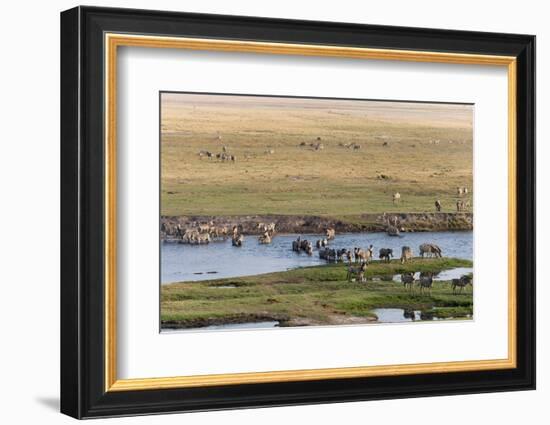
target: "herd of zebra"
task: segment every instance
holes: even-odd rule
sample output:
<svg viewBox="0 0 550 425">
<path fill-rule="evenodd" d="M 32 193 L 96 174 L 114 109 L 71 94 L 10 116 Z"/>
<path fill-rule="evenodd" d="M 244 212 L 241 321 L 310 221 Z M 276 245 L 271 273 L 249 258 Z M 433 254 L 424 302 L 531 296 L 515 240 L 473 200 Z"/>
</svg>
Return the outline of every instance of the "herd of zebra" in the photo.
<svg viewBox="0 0 550 425">
<path fill-rule="evenodd" d="M 172 225 L 166 223 L 162 223 L 161 230 L 165 234 L 174 235 L 177 242 L 180 243 L 194 245 L 208 244 L 213 241 L 218 240 L 226 240 L 230 235 L 232 239 L 232 245 L 238 247 L 242 246 L 244 239 L 243 229 L 242 225 L 234 225 L 231 231 L 227 225 L 216 226 L 211 220 L 210 222 L 196 223 L 190 227 L 184 229 L 180 224 Z M 270 244 L 275 233 L 276 223 L 258 223 L 257 228 L 260 232 L 258 239 L 259 243 L 264 244 Z"/>
<path fill-rule="evenodd" d="M 327 229 L 327 237 L 317 240 L 315 244 L 318 249 L 319 258 L 331 262 L 348 262 L 347 275 L 347 281 L 355 280 L 359 282 L 366 282 L 365 274 L 368 266 L 374 257 L 374 248 L 372 244 L 366 249 L 354 246 L 353 250 L 345 248 L 336 249 L 328 247 L 329 241 L 335 237 L 334 229 Z M 435 272 L 420 272 L 417 280 L 413 271 L 401 274 L 401 280 L 405 288 L 407 288 L 412 292 L 414 288 L 416 282 L 421 293 L 428 292 L 431 294 Z M 442 250 L 438 245 L 429 243 L 424 243 L 419 246 L 419 256 L 422 258 L 429 257 L 442 258 Z M 311 256 L 314 252 L 313 243 L 299 236 L 296 240 L 292 242 L 292 250 L 298 253 L 303 252 Z M 472 280 L 470 276 L 466 275 L 462 275 L 459 279 L 452 279 L 451 284 L 453 293 L 462 292 L 467 285 L 472 285 Z M 413 250 L 408 246 L 402 246 L 400 262 L 405 263 L 413 259 Z M 380 248 L 379 253 L 379 259 L 386 262 L 390 262 L 393 255 L 393 249 L 389 248 Z"/>
<path fill-rule="evenodd" d="M 419 273 L 419 278 L 415 279 L 415 272 L 408 272 L 401 274 L 401 281 L 406 289 L 407 287 L 410 291 L 414 291 L 415 282 L 418 286 L 420 293 L 424 293 L 426 291 L 431 294 L 431 290 L 433 286 L 433 280 L 435 273 L 433 272 L 428 272 L 424 271 Z M 467 275 L 462 275 L 460 278 L 451 280 L 451 286 L 454 294 L 458 293 L 462 293 L 463 289 L 468 285 L 473 286 L 471 276 Z"/>
<path fill-rule="evenodd" d="M 310 241 L 299 236 L 292 243 L 292 251 L 299 253 L 303 252 L 310 256 L 314 254 L 314 245 L 318 252 L 319 258 L 328 262 L 348 262 L 347 281 L 355 280 L 361 282 L 366 282 L 365 274 L 368 266 L 374 258 L 374 248 L 372 244 L 366 249 L 360 247 L 348 248 L 330 248 L 328 244 L 336 238 L 335 228 L 326 228 L 324 238 L 316 240 L 315 245 Z M 243 229 L 242 225 L 234 225 L 231 232 L 227 226 L 217 226 L 210 222 L 208 223 L 198 223 L 189 229 L 183 229 L 179 224 L 173 229 L 169 229 L 163 223 L 163 231 L 175 230 L 175 235 L 181 243 L 196 244 L 208 243 L 212 240 L 219 238 L 225 239 L 231 235 L 232 245 L 238 247 L 242 246 L 244 240 Z M 401 281 L 405 287 L 412 291 L 416 283 L 421 293 L 430 292 L 433 284 L 434 272 L 420 272 L 417 280 L 414 272 L 401 273 Z M 262 244 L 270 244 L 277 228 L 275 223 L 258 223 L 257 228 L 260 232 L 258 242 Z M 432 243 L 424 243 L 419 246 L 419 254 L 421 258 L 429 257 L 442 258 L 442 249 L 437 245 Z M 451 284 L 454 293 L 461 292 L 468 285 L 472 285 L 472 278 L 467 275 L 463 275 L 458 279 L 452 279 Z M 414 256 L 412 248 L 408 246 L 402 246 L 400 260 L 402 264 L 412 260 Z M 379 259 L 385 262 L 390 262 L 394 255 L 392 248 L 380 248 L 378 252 Z"/>
</svg>

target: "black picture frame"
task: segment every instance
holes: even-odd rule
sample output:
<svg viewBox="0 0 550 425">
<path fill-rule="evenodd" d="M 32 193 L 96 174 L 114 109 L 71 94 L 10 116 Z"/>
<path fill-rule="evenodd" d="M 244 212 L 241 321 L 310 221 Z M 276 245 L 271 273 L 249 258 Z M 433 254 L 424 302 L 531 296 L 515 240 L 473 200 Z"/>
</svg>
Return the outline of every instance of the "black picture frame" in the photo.
<svg viewBox="0 0 550 425">
<path fill-rule="evenodd" d="M 61 13 L 61 413 L 80 418 L 306 404 L 535 389 L 535 36 L 526 35 L 443 30 L 245 17 L 89 7 L 77 7 Z M 104 296 L 104 177 L 105 173 L 103 137 L 104 133 L 104 32 L 131 33 L 287 43 L 296 43 L 441 52 L 515 56 L 517 60 L 517 247 L 517 365 L 514 369 L 341 379 L 133 391 L 105 392 Z"/>
</svg>

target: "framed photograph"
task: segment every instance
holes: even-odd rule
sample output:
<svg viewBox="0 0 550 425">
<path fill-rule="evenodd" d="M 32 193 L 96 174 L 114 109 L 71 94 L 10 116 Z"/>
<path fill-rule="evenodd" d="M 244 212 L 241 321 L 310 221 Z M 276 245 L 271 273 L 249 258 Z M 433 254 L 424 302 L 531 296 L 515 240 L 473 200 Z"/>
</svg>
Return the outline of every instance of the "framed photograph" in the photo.
<svg viewBox="0 0 550 425">
<path fill-rule="evenodd" d="M 62 195 L 61 364 L 61 412 L 81 418 L 533 389 L 535 385 L 535 36 L 119 9 L 79 7 L 61 13 L 61 191 Z"/>
</svg>

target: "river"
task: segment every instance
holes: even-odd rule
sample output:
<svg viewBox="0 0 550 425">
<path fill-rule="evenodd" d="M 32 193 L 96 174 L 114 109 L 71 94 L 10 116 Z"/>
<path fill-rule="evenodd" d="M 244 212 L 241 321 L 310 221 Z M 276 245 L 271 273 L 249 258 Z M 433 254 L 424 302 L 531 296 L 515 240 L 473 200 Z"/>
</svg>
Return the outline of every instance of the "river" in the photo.
<svg viewBox="0 0 550 425">
<path fill-rule="evenodd" d="M 272 243 L 267 245 L 259 244 L 256 236 L 246 236 L 242 247 L 233 247 L 230 239 L 203 245 L 191 245 L 165 242 L 161 243 L 161 283 L 166 284 L 183 281 L 196 281 L 252 275 L 289 270 L 293 268 L 326 264 L 324 260 L 319 259 L 317 248 L 311 257 L 304 253 L 299 254 L 291 250 L 291 245 L 298 235 L 294 234 L 275 235 Z M 394 258 L 400 258 L 401 246 L 410 246 L 413 250 L 414 254 L 418 256 L 418 246 L 423 243 L 433 243 L 440 246 L 444 256 L 473 260 L 473 234 L 470 230 L 460 232 L 432 232 L 404 233 L 398 237 L 392 237 L 383 232 L 338 234 L 335 240 L 330 243 L 330 248 L 349 248 L 360 247 L 365 248 L 372 244 L 377 258 L 379 248 L 393 248 Z M 316 240 L 322 238 L 322 235 L 301 235 L 302 239 L 308 239 L 315 245 Z M 455 278 L 455 273 L 446 272 L 445 279 Z M 469 271 L 469 269 L 461 269 L 456 275 Z"/>
</svg>

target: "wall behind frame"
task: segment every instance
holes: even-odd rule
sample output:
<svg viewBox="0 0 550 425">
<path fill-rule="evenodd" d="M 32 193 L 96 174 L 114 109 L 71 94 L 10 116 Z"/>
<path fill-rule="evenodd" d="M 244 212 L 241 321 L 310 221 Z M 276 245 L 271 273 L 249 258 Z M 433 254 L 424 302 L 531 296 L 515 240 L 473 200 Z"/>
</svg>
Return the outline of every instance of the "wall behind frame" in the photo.
<svg viewBox="0 0 550 425">
<path fill-rule="evenodd" d="M 59 370 L 59 69 L 59 12 L 79 4 L 73 1 L 56 0 L 49 2 L 12 2 L 5 6 L 0 31 L 4 42 L 0 84 L 0 103 L 4 119 L 0 128 L 0 180 L 2 184 L 2 208 L 0 212 L 1 257 L 0 278 L 2 292 L 0 298 L 0 317 L 3 350 L 0 355 L 2 409 L 0 415 L 1 422 L 16 424 L 35 420 L 45 424 L 74 423 L 73 419 L 58 414 Z M 276 2 L 259 2 L 251 0 L 191 0 L 180 2 L 167 0 L 99 1 L 90 2 L 99 6 L 148 8 L 184 11 L 378 24 L 537 34 L 538 117 L 550 115 L 550 82 L 545 76 L 550 74 L 550 35 L 543 2 L 528 0 L 521 2 L 474 1 L 470 0 L 450 4 L 436 1 L 359 2 L 351 0 L 332 2 L 280 0 Z M 180 424 L 183 420 L 190 424 L 274 424 L 308 422 L 334 424 L 346 419 L 395 424 L 417 420 L 425 424 L 449 425 L 490 421 L 505 425 L 530 421 L 538 423 L 548 415 L 544 403 L 550 396 L 550 366 L 544 359 L 550 358 L 550 311 L 540 303 L 550 298 L 548 285 L 540 284 L 538 290 L 538 388 L 536 392 L 506 393 L 297 407 L 119 419 L 109 420 L 109 424 Z M 546 181 L 550 181 L 550 168 L 538 166 L 538 217 L 550 215 L 550 201 L 543 197 Z M 537 140 L 549 140 L 550 125 L 541 118 Z M 550 144 L 540 142 L 537 153 L 539 160 L 550 157 Z M 538 242 L 539 258 L 549 258 L 550 248 L 546 243 Z M 550 239 L 550 231 L 540 225 L 538 241 Z M 540 282 L 545 271 L 539 266 Z"/>
</svg>

